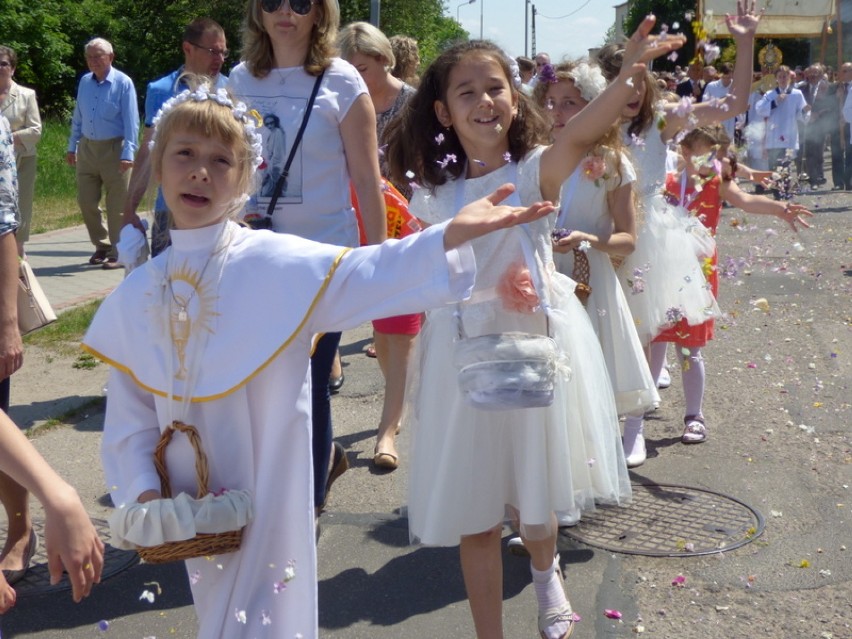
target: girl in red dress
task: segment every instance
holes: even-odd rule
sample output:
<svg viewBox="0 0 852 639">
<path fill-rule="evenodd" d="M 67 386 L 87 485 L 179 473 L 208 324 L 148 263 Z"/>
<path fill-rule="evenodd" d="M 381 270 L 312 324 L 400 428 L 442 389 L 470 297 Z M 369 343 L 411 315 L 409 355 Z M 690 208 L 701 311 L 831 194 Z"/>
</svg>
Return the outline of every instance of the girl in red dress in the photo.
<svg viewBox="0 0 852 639">
<path fill-rule="evenodd" d="M 667 175 L 666 191 L 667 199 L 684 207 L 705 226 L 711 235 L 715 236 L 723 200 L 748 213 L 776 216 L 789 224 L 793 231 L 798 231 L 798 226 L 810 228 L 804 217 L 813 217 L 811 212 L 801 205 L 773 200 L 765 196 L 749 194 L 741 190 L 733 179 L 736 169 L 736 158 L 727 152 L 730 142 L 721 126 L 696 128 L 685 136 L 680 145 L 685 166 L 680 173 Z M 686 444 L 700 443 L 706 440 L 707 431 L 702 409 L 705 381 L 704 361 L 701 350 L 714 335 L 714 319 L 692 326 L 678 316 L 673 308 L 672 326 L 655 337 L 652 346 L 652 357 L 664 357 L 666 344 L 671 341 L 677 345 L 676 351 L 681 365 L 685 404 L 684 430 L 681 441 Z M 705 258 L 705 276 L 714 296 L 718 299 L 717 251 L 713 249 L 712 256 Z"/>
</svg>

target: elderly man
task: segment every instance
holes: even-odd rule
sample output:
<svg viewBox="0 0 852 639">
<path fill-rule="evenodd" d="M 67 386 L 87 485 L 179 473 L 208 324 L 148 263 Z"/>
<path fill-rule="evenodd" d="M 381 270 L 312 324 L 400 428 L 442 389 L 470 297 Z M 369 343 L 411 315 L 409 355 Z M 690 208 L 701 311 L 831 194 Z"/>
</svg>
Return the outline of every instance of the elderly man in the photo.
<svg viewBox="0 0 852 639">
<path fill-rule="evenodd" d="M 825 69 L 821 64 L 817 63 L 808 67 L 805 71 L 805 81 L 795 85 L 802 93 L 811 109 L 810 119 L 801 130 L 803 135 L 803 152 L 804 170 L 808 175 L 811 188 L 815 189 L 826 182 L 824 175 L 824 159 L 825 141 L 829 131 L 828 125 L 834 123 L 831 114 L 833 105 L 829 91 L 829 84 L 825 77 Z"/>
<path fill-rule="evenodd" d="M 122 225 L 131 224 L 144 231 L 137 210 L 150 181 L 151 171 L 149 156 L 149 144 L 154 132 L 153 120 L 165 102 L 187 88 L 181 77 L 186 73 L 209 76 L 216 82 L 217 89 L 226 86 L 227 78 L 220 72 L 229 53 L 223 28 L 211 18 L 202 17 L 194 20 L 185 28 L 182 40 L 182 48 L 185 64 L 169 74 L 148 84 L 145 101 L 145 126 L 142 142 L 136 157 L 134 170 L 124 211 Z M 154 211 L 154 222 L 151 235 L 151 254 L 156 255 L 169 245 L 168 224 L 168 212 L 162 193 L 158 190 Z"/>
<path fill-rule="evenodd" d="M 69 166 L 76 166 L 78 201 L 91 241 L 96 249 L 88 262 L 93 265 L 102 264 L 105 269 L 119 268 L 116 249 L 134 154 L 137 147 L 139 120 L 136 92 L 132 81 L 127 75 L 112 67 L 114 56 L 112 44 L 101 38 L 96 38 L 85 44 L 85 57 L 90 71 L 80 80 L 66 159 Z M 103 221 L 103 212 L 99 205 L 103 188 L 105 192 L 106 208 L 106 227 Z"/>
<path fill-rule="evenodd" d="M 834 106 L 832 113 L 829 132 L 831 148 L 833 190 L 841 190 L 852 191 L 852 140 L 850 140 L 850 125 L 844 120 L 842 112 L 848 97 L 852 94 L 852 62 L 844 62 L 839 70 L 838 81 L 831 86 L 829 94 Z"/>
</svg>

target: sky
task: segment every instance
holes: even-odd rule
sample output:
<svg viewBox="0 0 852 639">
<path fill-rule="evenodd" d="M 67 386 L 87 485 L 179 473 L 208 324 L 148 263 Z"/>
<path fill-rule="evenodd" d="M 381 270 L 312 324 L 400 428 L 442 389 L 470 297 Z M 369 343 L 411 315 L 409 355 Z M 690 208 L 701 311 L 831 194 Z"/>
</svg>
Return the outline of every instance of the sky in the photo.
<svg viewBox="0 0 852 639">
<path fill-rule="evenodd" d="M 536 26 L 536 51 L 549 53 L 555 62 L 563 57 L 575 58 L 587 55 L 588 49 L 603 45 L 607 30 L 616 22 L 614 6 L 624 0 L 536 0 L 529 5 L 535 5 L 537 11 Z M 483 14 L 484 37 L 498 43 L 512 56 L 523 55 L 525 50 L 524 18 L 525 0 L 474 0 L 469 5 L 467 0 L 447 0 L 447 15 L 458 18 L 463 28 L 469 32 L 472 38 L 478 38 L 480 34 L 480 12 Z M 532 54 L 532 35 L 528 35 L 528 53 Z M 531 29 L 532 18 L 530 10 L 529 24 Z"/>
</svg>

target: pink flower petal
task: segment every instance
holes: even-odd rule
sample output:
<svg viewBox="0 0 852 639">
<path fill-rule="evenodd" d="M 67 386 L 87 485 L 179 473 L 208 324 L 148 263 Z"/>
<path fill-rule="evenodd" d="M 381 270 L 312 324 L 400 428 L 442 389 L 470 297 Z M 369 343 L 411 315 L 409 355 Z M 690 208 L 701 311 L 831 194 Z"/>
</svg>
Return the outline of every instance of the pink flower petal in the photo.
<svg viewBox="0 0 852 639">
<path fill-rule="evenodd" d="M 615 609 L 605 609 L 604 614 L 607 618 L 620 620 L 623 616 L 619 610 Z"/>
</svg>

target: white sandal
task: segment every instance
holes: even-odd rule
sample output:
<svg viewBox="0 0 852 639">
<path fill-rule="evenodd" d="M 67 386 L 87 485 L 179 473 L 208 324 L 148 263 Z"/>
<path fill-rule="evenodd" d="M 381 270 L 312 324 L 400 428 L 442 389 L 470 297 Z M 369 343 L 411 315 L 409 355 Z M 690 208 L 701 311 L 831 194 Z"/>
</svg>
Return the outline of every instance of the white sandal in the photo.
<svg viewBox="0 0 852 639">
<path fill-rule="evenodd" d="M 707 429 L 703 417 L 699 415 L 691 415 L 684 418 L 685 427 L 681 439 L 682 443 L 687 444 L 695 444 L 705 442 L 707 438 Z"/>
<path fill-rule="evenodd" d="M 573 610 L 566 594 L 565 605 L 559 608 L 545 609 L 546 610 L 539 609 L 538 618 L 538 625 L 541 638 L 546 639 L 545 630 L 554 624 L 568 622 L 568 629 L 559 639 L 568 639 L 572 634 L 576 625 L 576 623 Z M 564 589 L 564 579 L 559 561 L 558 553 L 555 558 L 557 563 L 556 572 Z"/>
</svg>

